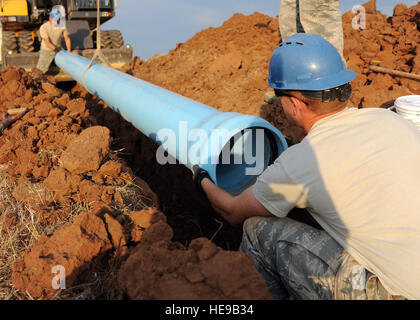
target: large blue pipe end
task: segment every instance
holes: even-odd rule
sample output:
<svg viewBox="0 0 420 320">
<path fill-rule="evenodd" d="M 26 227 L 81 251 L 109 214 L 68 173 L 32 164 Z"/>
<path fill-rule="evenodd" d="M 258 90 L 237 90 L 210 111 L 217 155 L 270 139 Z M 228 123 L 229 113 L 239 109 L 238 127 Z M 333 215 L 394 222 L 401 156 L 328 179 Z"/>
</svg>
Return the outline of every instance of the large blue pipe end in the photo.
<svg viewBox="0 0 420 320">
<path fill-rule="evenodd" d="M 201 167 L 207 170 L 215 183 L 220 187 L 233 195 L 238 195 L 254 184 L 259 175 L 270 165 L 271 165 L 288 146 L 286 141 L 281 133 L 263 120 L 257 117 L 250 117 L 253 121 L 247 125 L 244 125 L 233 134 L 219 149 L 218 162 L 206 165 L 201 164 Z M 242 116 L 240 120 L 249 120 L 246 116 Z"/>
<path fill-rule="evenodd" d="M 88 90 L 96 95 L 143 133 L 162 145 L 169 154 L 191 170 L 196 164 L 208 171 L 214 182 L 220 187 L 234 195 L 239 194 L 254 183 L 259 175 L 287 148 L 287 143 L 281 132 L 266 121 L 258 117 L 233 113 L 225 113 L 113 69 L 97 63 L 92 64 L 83 77 L 90 60 L 63 50 L 56 55 L 55 60 L 56 64 Z M 202 139 L 198 141 L 186 139 L 198 131 Z M 162 135 L 167 138 L 165 143 Z"/>
</svg>

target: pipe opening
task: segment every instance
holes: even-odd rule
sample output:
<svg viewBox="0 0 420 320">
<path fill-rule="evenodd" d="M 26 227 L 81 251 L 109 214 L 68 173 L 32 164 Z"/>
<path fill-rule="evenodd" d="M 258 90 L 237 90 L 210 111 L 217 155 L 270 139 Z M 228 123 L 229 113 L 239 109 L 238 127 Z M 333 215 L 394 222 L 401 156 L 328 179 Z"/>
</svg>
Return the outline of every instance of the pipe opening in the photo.
<svg viewBox="0 0 420 320">
<path fill-rule="evenodd" d="M 227 191 L 233 195 L 238 195 L 249 187 L 253 185 L 260 174 L 270 165 L 274 162 L 283 150 L 283 146 L 275 139 L 274 134 L 269 130 L 264 128 L 254 127 L 243 130 L 231 138 L 229 142 L 223 147 L 219 157 L 219 163 L 216 167 L 216 177 L 218 186 Z"/>
</svg>

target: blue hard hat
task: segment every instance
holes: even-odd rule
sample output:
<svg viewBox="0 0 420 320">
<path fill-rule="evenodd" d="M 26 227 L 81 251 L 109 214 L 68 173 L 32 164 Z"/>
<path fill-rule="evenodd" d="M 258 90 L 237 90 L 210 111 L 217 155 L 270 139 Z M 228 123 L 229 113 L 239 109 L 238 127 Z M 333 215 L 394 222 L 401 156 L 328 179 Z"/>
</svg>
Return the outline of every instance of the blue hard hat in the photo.
<svg viewBox="0 0 420 320">
<path fill-rule="evenodd" d="M 276 48 L 272 56 L 270 61 L 268 82 L 270 87 L 278 90 L 319 91 L 338 87 L 350 82 L 356 77 L 356 73 L 347 69 L 340 55 L 334 46 L 320 35 L 312 34 L 299 33 L 290 37 Z"/>
<path fill-rule="evenodd" d="M 53 8 L 55 9 L 52 9 L 50 13 L 50 17 L 55 21 L 57 22 L 59 21 L 61 17 L 61 13 L 59 9 Z"/>
</svg>

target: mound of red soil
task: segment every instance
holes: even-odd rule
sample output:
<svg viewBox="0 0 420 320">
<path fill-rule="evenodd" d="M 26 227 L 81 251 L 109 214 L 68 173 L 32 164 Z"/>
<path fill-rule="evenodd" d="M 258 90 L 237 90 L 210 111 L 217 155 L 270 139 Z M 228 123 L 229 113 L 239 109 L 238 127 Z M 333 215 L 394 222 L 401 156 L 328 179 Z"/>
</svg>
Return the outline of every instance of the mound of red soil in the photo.
<svg viewBox="0 0 420 320">
<path fill-rule="evenodd" d="M 4 130 L 0 140 L 0 163 L 7 165 L 9 185 L 13 188 L 13 196 L 35 214 L 41 226 L 47 226 L 69 218 L 80 213 L 81 208 L 100 207 L 93 213 L 81 213 L 73 223 L 69 222 L 50 237 L 43 236 L 35 242 L 30 252 L 26 253 L 16 263 L 13 270 L 13 282 L 15 287 L 35 298 L 53 296 L 51 284 L 51 268 L 57 265 L 63 265 L 66 269 L 68 277 L 67 285 L 83 284 L 92 274 L 97 266 L 92 261 L 101 260 L 102 256 L 130 243 L 139 243 L 142 233 L 149 223 L 130 209 L 157 208 L 157 197 L 146 183 L 134 174 L 127 164 L 111 150 L 112 140 L 109 128 L 101 126 L 94 126 L 90 119 L 90 114 L 86 106 L 86 100 L 64 93 L 45 77 L 34 78 L 22 69 L 16 68 L 7 68 L 1 75 L 0 88 L 3 112 L 10 108 L 25 107 L 29 109 L 28 113 L 9 128 Z M 1 221 L 9 228 L 18 223 L 19 216 L 2 217 Z M 125 192 L 129 185 L 137 191 Z M 111 208 L 124 208 L 123 213 Z"/>
<path fill-rule="evenodd" d="M 163 220 L 162 221 L 151 226 L 145 233 L 142 243 L 134 249 L 127 260 L 119 271 L 118 281 L 121 287 L 128 295 L 132 299 L 185 300 L 208 300 L 213 299 L 244 300 L 249 299 L 253 300 L 272 299 L 261 274 L 257 272 L 250 257 L 238 252 L 224 251 L 205 238 L 199 238 L 192 241 L 187 248 L 178 243 L 171 242 L 172 230 Z"/>
<path fill-rule="evenodd" d="M 168 54 L 155 56 L 144 62 L 135 59 L 131 73 L 135 76 L 175 92 L 223 111 L 240 112 L 250 114 L 259 115 L 264 94 L 267 90 L 267 74 L 269 62 L 272 53 L 280 41 L 278 26 L 278 19 L 257 13 L 247 16 L 236 14 L 218 28 L 209 28 L 198 33 L 194 37 L 182 44 Z"/>
<path fill-rule="evenodd" d="M 52 270 L 57 266 L 62 268 L 65 279 L 65 288 L 71 288 L 76 285 L 95 281 L 95 271 L 106 266 L 107 261 L 123 253 L 122 248 L 130 242 L 139 242 L 145 230 L 157 219 L 164 219 L 163 215 L 155 210 L 146 210 L 124 214 L 118 214 L 108 207 L 99 207 L 94 210 L 80 214 L 73 223 L 68 223 L 57 231 L 50 237 L 42 236 L 34 243 L 30 251 L 23 256 L 13 267 L 13 283 L 16 288 L 24 292 L 28 292 L 33 298 L 52 298 L 57 292 L 57 288 L 53 288 L 52 284 L 56 275 Z"/>
<path fill-rule="evenodd" d="M 355 16 L 351 11 L 343 15 L 343 23 L 345 38 L 344 54 L 348 62 L 348 67 L 359 74 L 353 82 L 354 91 L 351 101 L 355 107 L 387 107 L 392 106 L 395 99 L 401 96 L 420 93 L 420 81 L 373 72 L 368 68 L 372 65 L 378 65 L 382 67 L 410 73 L 420 74 L 420 62 L 418 55 L 420 48 L 420 3 L 410 8 L 403 4 L 397 5 L 394 10 L 394 15 L 388 18 L 384 15 L 376 12 L 375 8 L 367 7 L 366 22 L 366 29 L 355 30 L 352 25 Z"/>
<path fill-rule="evenodd" d="M 109 205 L 121 198 L 114 188 L 137 181 L 139 185 L 147 185 L 134 175 L 130 168 L 120 159 L 110 152 L 112 140 L 109 129 L 101 126 L 92 126 L 89 112 L 86 107 L 86 100 L 77 98 L 72 99 L 68 93 L 63 93 L 45 78 L 35 80 L 22 69 L 9 68 L 1 74 L 0 92 L 15 92 L 1 95 L 3 112 L 10 108 L 25 107 L 30 110 L 23 118 L 4 131 L 0 141 L 0 164 L 8 164 L 9 184 L 16 185 L 14 194 L 15 198 L 31 206 L 45 223 L 54 223 L 55 219 L 70 214 L 72 204 L 102 202 Z M 43 197 L 31 191 L 34 184 L 47 187 L 52 192 L 42 192 Z M 150 198 L 148 205 L 157 205 L 156 198 L 148 187 L 145 187 L 145 198 Z M 119 169 L 111 170 L 115 161 L 119 163 Z M 59 211 L 59 217 L 54 216 Z"/>
</svg>

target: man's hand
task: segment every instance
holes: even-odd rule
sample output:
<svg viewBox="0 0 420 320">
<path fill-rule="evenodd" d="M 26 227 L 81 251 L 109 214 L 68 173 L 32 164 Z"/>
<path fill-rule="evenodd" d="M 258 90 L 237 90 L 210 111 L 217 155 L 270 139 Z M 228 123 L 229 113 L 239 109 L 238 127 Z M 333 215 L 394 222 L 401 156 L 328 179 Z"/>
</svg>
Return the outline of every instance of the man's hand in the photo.
<svg viewBox="0 0 420 320">
<path fill-rule="evenodd" d="M 241 194 L 235 197 L 230 194 L 216 185 L 214 183 L 209 176 L 208 172 L 198 166 L 193 167 L 194 172 L 193 179 L 194 179 L 194 183 L 198 190 L 207 196 L 207 197 L 215 211 L 218 213 L 227 221 L 232 225 L 238 226 L 246 219 L 253 216 L 262 216 L 271 217 L 272 215 L 264 206 L 257 201 L 253 193 L 253 187 L 250 187 Z"/>
<path fill-rule="evenodd" d="M 199 191 L 204 195 L 206 195 L 206 194 L 203 189 L 202 184 L 203 179 L 206 178 L 213 182 L 209 175 L 207 171 L 201 168 L 197 165 L 196 164 L 193 168 L 194 174 L 193 173 L 193 178 L 194 184 Z"/>
</svg>

